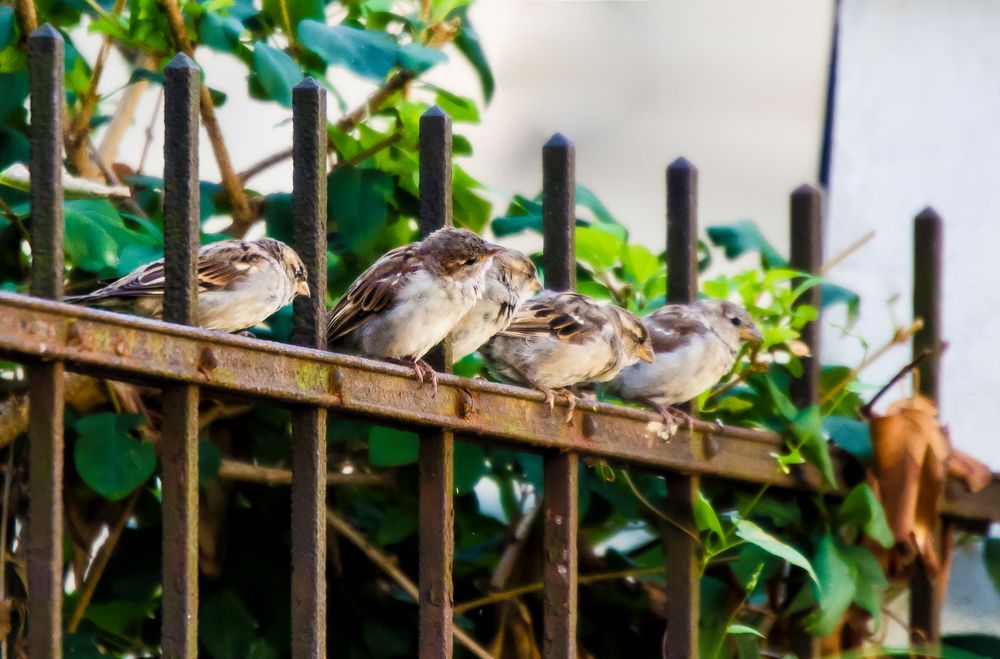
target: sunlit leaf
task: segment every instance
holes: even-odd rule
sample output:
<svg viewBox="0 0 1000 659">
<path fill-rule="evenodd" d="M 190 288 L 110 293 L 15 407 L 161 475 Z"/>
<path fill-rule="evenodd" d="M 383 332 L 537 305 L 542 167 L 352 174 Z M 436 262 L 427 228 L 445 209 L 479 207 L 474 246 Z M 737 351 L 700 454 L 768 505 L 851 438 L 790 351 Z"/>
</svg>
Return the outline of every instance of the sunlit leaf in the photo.
<svg viewBox="0 0 1000 659">
<path fill-rule="evenodd" d="M 314 20 L 303 20 L 298 27 L 298 37 L 301 44 L 324 60 L 327 64 L 344 66 L 360 76 L 380 80 L 397 64 L 398 46 L 382 32 L 370 31 L 341 25 L 329 26 Z"/>
<path fill-rule="evenodd" d="M 800 551 L 780 540 L 748 520 L 738 519 L 736 523 L 736 535 L 743 540 L 759 547 L 769 553 L 779 557 L 798 567 L 802 568 L 816 584 L 820 585 L 821 581 L 810 562 Z"/>
<path fill-rule="evenodd" d="M 304 75 L 298 64 L 286 53 L 263 42 L 255 42 L 253 55 L 254 73 L 262 88 L 270 98 L 287 107 L 291 107 L 292 93 L 292 88 L 303 80 Z"/>
</svg>

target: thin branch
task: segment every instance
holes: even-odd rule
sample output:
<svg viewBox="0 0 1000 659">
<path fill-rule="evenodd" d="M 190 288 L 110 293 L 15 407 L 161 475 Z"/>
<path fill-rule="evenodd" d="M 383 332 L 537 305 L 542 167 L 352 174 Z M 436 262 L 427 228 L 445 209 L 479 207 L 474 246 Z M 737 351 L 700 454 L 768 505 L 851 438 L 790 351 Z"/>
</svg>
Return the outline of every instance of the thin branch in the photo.
<svg viewBox="0 0 1000 659">
<path fill-rule="evenodd" d="M 522 514 L 515 527 L 512 540 L 506 547 L 497 564 L 489 583 L 491 588 L 500 589 L 505 586 L 527 540 L 530 531 L 542 507 L 542 502 L 538 501 L 534 506 Z"/>
<path fill-rule="evenodd" d="M 27 38 L 38 28 L 37 18 L 33 0 L 15 0 L 15 11 L 21 33 L 21 37 L 22 43 L 26 43 Z"/>
<path fill-rule="evenodd" d="M 542 591 L 544 587 L 544 582 L 534 582 L 503 591 L 496 592 L 480 598 L 454 605 L 454 614 L 459 615 L 476 609 L 510 600 L 524 595 Z M 643 576 L 663 574 L 665 569 L 661 566 L 637 568 L 587 575 L 579 575 L 577 584 L 586 585 L 606 581 Z"/>
<path fill-rule="evenodd" d="M 157 95 L 156 100 L 151 118 L 145 132 L 145 138 L 143 147 L 136 171 L 138 175 L 142 173 L 151 144 L 154 137 L 154 130 L 163 100 L 163 89 L 161 87 Z"/>
<path fill-rule="evenodd" d="M 909 341 L 912 336 L 921 330 L 924 325 L 923 320 L 918 318 L 908 327 L 900 328 L 888 342 L 873 353 L 829 390 L 820 398 L 820 405 L 826 404 L 851 382 L 865 369 L 880 358 L 895 346 Z"/>
<path fill-rule="evenodd" d="M 202 83 L 200 91 L 201 119 L 211 144 L 222 179 L 222 186 L 231 202 L 233 224 L 230 232 L 239 239 L 243 236 L 255 220 L 255 216 L 241 182 L 232 164 L 216 114 L 208 87 Z M 177 0 L 161 0 L 166 12 L 171 33 L 175 41 L 184 53 L 193 58 L 194 49 L 187 37 L 186 26 Z"/>
<path fill-rule="evenodd" d="M 419 589 L 384 551 L 373 545 L 357 530 L 348 522 L 334 511 L 328 508 L 326 514 L 328 525 L 353 544 L 402 588 L 415 602 L 419 602 Z M 456 640 L 467 648 L 474 654 L 482 659 L 493 659 L 493 656 L 460 628 L 454 625 L 453 632 Z"/>
<path fill-rule="evenodd" d="M 893 376 L 888 383 L 881 388 L 873 397 L 872 399 L 859 410 L 863 418 L 868 419 L 872 418 L 871 412 L 878 400 L 900 380 L 902 379 L 920 364 L 925 359 L 935 351 L 930 348 L 926 348 Z"/>
<path fill-rule="evenodd" d="M 292 470 L 273 467 L 267 467 L 234 460 L 223 459 L 217 476 L 222 479 L 271 485 L 290 485 L 293 480 Z M 376 473 L 351 473 L 327 472 L 327 486 L 346 485 L 368 485 L 383 486 L 390 485 L 394 479 L 391 473 L 384 472 Z"/>
<path fill-rule="evenodd" d="M 367 149 L 361 151 L 353 157 L 341 163 L 337 163 L 332 169 L 335 170 L 345 167 L 353 167 L 359 165 L 371 157 L 399 141 L 403 136 L 399 133 L 393 133 L 386 138 L 373 145 Z"/>
<path fill-rule="evenodd" d="M 76 632 L 104 572 L 126 525 L 131 517 L 136 502 L 143 491 L 144 487 L 139 487 L 128 498 L 122 511 L 114 526 L 110 528 L 108 536 L 95 557 L 87 573 L 74 609 L 67 624 L 67 632 L 72 633 Z"/>
<path fill-rule="evenodd" d="M 821 276 L 824 275 L 866 244 L 876 236 L 876 231 L 872 230 L 857 240 L 831 259 L 824 263 L 817 274 Z"/>
<path fill-rule="evenodd" d="M 104 35 L 91 75 L 87 90 L 82 96 L 79 110 L 68 128 L 69 132 L 69 151 L 68 158 L 74 162 L 86 156 L 85 151 L 89 137 L 89 124 L 99 98 L 97 88 L 103 73 L 107 59 L 110 54 L 112 41 L 111 35 Z M 125 0 L 116 0 L 111 12 L 111 17 L 117 17 L 122 11 L 125 5 Z"/>
<path fill-rule="evenodd" d="M 401 70 L 396 73 L 380 88 L 373 93 L 364 103 L 342 117 L 334 125 L 337 130 L 345 133 L 351 131 L 367 117 L 381 109 L 391 96 L 402 89 L 415 78 L 415 74 L 407 70 Z M 288 148 L 271 155 L 245 169 L 238 175 L 238 179 L 244 183 L 251 178 L 291 157 L 292 149 Z"/>
<path fill-rule="evenodd" d="M 116 162 L 119 147 L 131 123 L 133 116 L 144 93 L 151 83 L 147 79 L 138 80 L 127 86 L 112 118 L 103 136 L 98 150 L 101 160 L 108 162 Z M 144 55 L 139 57 L 136 63 L 136 68 L 158 68 L 156 58 Z"/>
<path fill-rule="evenodd" d="M 658 509 L 638 490 L 631 478 L 627 470 L 622 469 L 621 473 L 627 485 L 637 499 L 650 511 L 656 516 L 670 524 L 690 537 L 701 547 L 702 542 L 700 536 L 673 519 Z"/>
</svg>

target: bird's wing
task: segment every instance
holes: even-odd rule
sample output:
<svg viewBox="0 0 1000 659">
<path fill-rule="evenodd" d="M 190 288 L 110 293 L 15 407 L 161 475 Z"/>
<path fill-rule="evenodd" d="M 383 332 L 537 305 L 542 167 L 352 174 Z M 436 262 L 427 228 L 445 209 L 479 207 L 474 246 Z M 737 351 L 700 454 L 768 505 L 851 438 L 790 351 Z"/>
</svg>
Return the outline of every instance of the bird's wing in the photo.
<svg viewBox="0 0 1000 659">
<path fill-rule="evenodd" d="M 328 340 L 332 342 L 348 334 L 363 324 L 375 314 L 392 306 L 395 302 L 401 289 L 409 279 L 422 265 L 414 245 L 405 245 L 388 252 L 359 277 L 331 311 L 328 317 Z"/>
<path fill-rule="evenodd" d="M 649 332 L 655 355 L 665 354 L 676 351 L 686 345 L 694 338 L 708 334 L 711 329 L 684 304 L 662 306 L 652 314 L 642 320 Z"/>
<path fill-rule="evenodd" d="M 574 293 L 543 293 L 525 303 L 515 315 L 510 325 L 501 334 L 507 336 L 529 338 L 544 335 L 555 336 L 561 340 L 576 343 L 584 342 L 596 330 L 608 321 L 599 306 L 582 296 Z"/>
<path fill-rule="evenodd" d="M 204 246 L 199 250 L 196 271 L 199 292 L 223 290 L 244 279 L 268 263 L 270 257 L 254 242 L 228 240 Z M 88 295 L 66 298 L 71 302 L 87 302 L 104 298 L 162 296 L 164 292 L 165 275 L 164 260 L 160 259 L 143 266 L 122 278 Z"/>
</svg>

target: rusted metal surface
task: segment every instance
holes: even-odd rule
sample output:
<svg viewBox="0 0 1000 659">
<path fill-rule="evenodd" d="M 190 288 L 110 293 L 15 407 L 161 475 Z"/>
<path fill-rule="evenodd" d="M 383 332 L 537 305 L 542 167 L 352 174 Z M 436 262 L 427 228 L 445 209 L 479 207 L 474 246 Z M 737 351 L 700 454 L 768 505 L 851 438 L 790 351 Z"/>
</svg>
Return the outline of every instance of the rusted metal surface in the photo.
<svg viewBox="0 0 1000 659">
<path fill-rule="evenodd" d="M 567 138 L 557 133 L 543 146 L 543 244 L 542 267 L 546 288 L 559 291 L 575 289 L 576 279 L 575 236 L 575 148 Z"/>
<path fill-rule="evenodd" d="M 28 650 L 31 656 L 62 657 L 61 636 L 62 581 L 63 479 L 63 364 L 57 361 L 30 364 L 28 371 L 30 390 L 29 421 L 29 496 L 28 577 L 29 591 Z M 31 238 L 32 254 L 31 293 L 38 297 L 60 299 L 63 294 L 63 222 L 62 166 L 64 43 L 59 33 L 47 23 L 28 38 L 30 58 L 31 122 Z"/>
<path fill-rule="evenodd" d="M 578 492 L 579 454 L 571 452 L 548 452 L 544 455 L 543 650 L 544 657 L 561 659 L 575 659 L 578 612 L 577 584 Z M 543 268 L 546 285 L 549 290 L 574 290 L 576 264 L 575 247 L 575 149 L 571 142 L 557 133 L 543 147 L 543 227 L 544 235 Z M 592 429 L 592 422 L 576 421 L 586 437 Z"/>
<path fill-rule="evenodd" d="M 790 264 L 792 268 L 811 274 L 818 274 L 822 266 L 822 196 L 819 190 L 809 185 L 802 185 L 793 192 L 790 198 Z M 812 356 L 802 358 L 803 376 L 792 380 L 790 388 L 791 399 L 800 408 L 815 404 L 819 398 L 820 352 L 821 317 L 803 326 L 800 339 L 809 347 Z M 820 286 L 813 286 L 798 299 L 798 304 L 808 304 L 819 310 L 821 302 Z"/>
<path fill-rule="evenodd" d="M 698 544 L 690 534 L 695 528 L 692 506 L 700 489 L 699 477 L 670 472 L 666 477 L 667 491 L 666 514 L 678 523 L 665 525 L 663 535 L 666 547 L 667 631 L 664 651 L 666 659 L 680 659 L 696 656 L 698 649 L 698 623 L 700 607 L 700 565 Z M 689 303 L 697 298 L 698 282 L 697 259 L 697 168 L 684 158 L 678 158 L 667 169 L 666 179 L 667 195 L 667 298 L 670 303 Z M 692 451 L 702 453 L 701 437 L 691 436 L 688 440 Z"/>
<path fill-rule="evenodd" d="M 421 659 L 450 659 L 453 651 L 453 588 L 452 571 L 454 552 L 454 435 L 444 428 L 420 432 L 419 467 L 419 624 L 419 655 Z M 420 209 L 419 224 L 422 237 L 452 223 L 451 177 L 452 133 L 451 118 L 437 106 L 426 111 L 420 121 Z M 450 373 L 452 358 L 450 341 L 446 341 L 428 355 L 427 360 L 439 372 Z M 458 411 L 459 405 L 453 404 L 451 410 Z"/>
<path fill-rule="evenodd" d="M 809 185 L 801 185 L 790 196 L 790 264 L 792 268 L 811 274 L 818 274 L 822 265 L 822 199 L 820 191 Z M 821 318 L 803 326 L 801 333 L 802 340 L 809 348 L 812 356 L 801 358 L 803 372 L 801 377 L 792 379 L 790 383 L 790 398 L 797 407 L 804 408 L 817 403 L 819 399 L 820 375 L 820 338 Z M 789 631 L 789 648 L 800 659 L 808 659 L 821 654 L 820 641 L 805 630 L 805 622 L 809 611 L 793 615 Z M 796 304 L 808 304 L 820 310 L 820 287 L 814 286 L 800 297 Z M 799 574 L 792 574 L 785 589 L 787 593 L 795 593 L 805 585 L 805 579 Z"/>
<path fill-rule="evenodd" d="M 163 549 L 163 597 L 162 648 L 164 656 L 170 658 L 193 658 L 197 656 L 198 586 L 198 389 L 193 382 L 163 386 L 164 417 L 162 451 Z M 198 149 L 200 70 L 190 58 L 180 52 L 165 68 L 164 200 L 165 280 L 164 321 L 188 326 L 196 321 L 197 290 L 196 265 L 200 226 L 199 216 Z M 211 350 L 200 349 L 194 366 L 201 372 L 212 372 L 204 365 L 215 360 Z"/>
<path fill-rule="evenodd" d="M 939 401 L 939 379 L 942 338 L 943 224 L 939 215 L 932 208 L 926 208 L 914 220 L 914 260 L 913 317 L 923 319 L 925 327 L 914 336 L 912 345 L 914 358 L 928 348 L 934 352 L 919 365 L 919 392 L 935 401 Z M 910 618 L 911 634 L 916 642 L 940 642 L 941 632 L 940 622 L 944 596 L 941 581 L 932 580 L 918 563 L 916 574 L 910 579 Z M 942 525 L 939 519 L 934 532 L 937 545 L 941 546 Z"/>
<path fill-rule="evenodd" d="M 323 659 L 326 655 L 327 592 L 326 561 L 327 410 L 322 407 L 296 407 L 292 414 L 292 463 L 291 518 L 292 569 L 291 582 L 292 656 L 296 659 Z M 309 297 L 297 297 L 293 309 L 293 343 L 321 350 L 326 348 L 327 232 L 326 222 L 327 200 L 326 156 L 327 143 L 326 92 L 313 78 L 307 78 L 293 89 L 293 243 L 308 271 Z"/>
<path fill-rule="evenodd" d="M 73 371 L 150 385 L 174 382 L 200 384 L 203 389 L 283 403 L 321 405 L 335 411 L 388 423 L 442 428 L 527 450 L 567 450 L 660 471 L 670 470 L 805 491 L 818 491 L 821 478 L 809 465 L 788 475 L 781 474 L 769 453 L 781 450 L 783 442 L 777 434 L 727 426 L 723 430 L 702 421 L 695 425 L 695 435 L 712 436 L 718 449 L 712 458 L 683 429 L 667 441 L 656 434 L 662 429 L 659 417 L 643 410 L 608 404 L 581 404 L 568 426 L 549 411 L 541 393 L 524 388 L 442 374 L 436 397 L 429 387 L 415 388 L 411 369 L 384 362 L 185 327 L 8 293 L 0 293 L 0 355 L 23 362 L 60 359 Z M 947 514 L 967 520 L 991 519 L 1000 508 L 1000 481 L 982 493 L 962 495 L 944 504 Z M 208 347 L 219 365 L 207 374 L 197 369 L 200 353 Z M 465 396 L 471 396 L 474 404 L 464 418 L 457 413 Z M 838 470 L 843 463 L 842 453 L 832 451 Z M 830 491 L 831 496 L 845 494 L 843 488 Z M 68 340 L 68 326 L 76 327 Z"/>
</svg>

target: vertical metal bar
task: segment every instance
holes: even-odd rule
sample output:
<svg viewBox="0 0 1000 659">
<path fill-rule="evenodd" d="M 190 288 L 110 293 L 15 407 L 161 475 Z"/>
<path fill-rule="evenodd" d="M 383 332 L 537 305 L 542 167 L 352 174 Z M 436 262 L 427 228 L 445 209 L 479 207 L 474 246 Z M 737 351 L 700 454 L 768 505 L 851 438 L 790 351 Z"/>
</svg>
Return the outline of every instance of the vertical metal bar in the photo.
<svg viewBox="0 0 1000 659">
<path fill-rule="evenodd" d="M 327 413 L 324 408 L 298 408 L 292 414 L 292 594 L 292 656 L 296 659 L 321 659 L 326 657 L 326 529 Z M 327 198 L 326 160 L 327 144 L 326 92 L 311 76 L 293 88 L 293 242 L 307 269 L 310 297 L 295 299 L 293 343 L 322 350 L 327 346 L 325 326 L 327 277 L 327 233 L 326 220 Z"/>
<path fill-rule="evenodd" d="M 576 282 L 575 239 L 575 148 L 567 138 L 557 132 L 543 147 L 543 270 L 546 286 L 550 290 L 574 290 Z"/>
<path fill-rule="evenodd" d="M 454 548 L 454 435 L 447 431 L 420 432 L 419 471 L 419 593 L 420 597 L 419 622 L 419 658 L 424 659 L 450 659 L 453 649 L 453 594 L 452 571 Z M 451 166 L 452 143 L 451 118 L 437 106 L 426 111 L 420 121 L 420 232 L 425 236 L 440 228 L 452 225 Z M 452 363 L 450 341 L 446 341 L 427 358 L 435 369 L 450 372 Z"/>
<path fill-rule="evenodd" d="M 63 587 L 62 571 L 63 485 L 63 362 L 44 362 L 28 366 L 30 389 L 29 425 L 29 496 L 30 502 L 28 568 L 29 594 L 28 651 L 31 656 L 58 658 L 62 656 L 61 634 L 62 630 L 61 614 Z M 61 300 L 63 293 L 63 237 L 64 233 L 62 171 L 62 119 L 64 67 L 64 40 L 51 25 L 45 24 L 28 38 L 31 100 L 31 234 L 32 260 L 30 293 L 35 296 Z"/>
<path fill-rule="evenodd" d="M 939 397 L 940 354 L 942 341 L 943 243 L 943 223 L 941 218 L 932 208 L 926 208 L 914 218 L 914 263 L 913 316 L 922 319 L 925 327 L 913 337 L 913 355 L 918 355 L 927 348 L 934 352 L 919 365 L 919 393 L 938 403 Z M 930 578 L 918 562 L 917 573 L 910 579 L 910 627 L 915 642 L 938 643 L 941 637 L 940 620 L 944 594 L 940 583 Z M 940 519 L 934 534 L 940 548 L 941 524 Z"/>
<path fill-rule="evenodd" d="M 790 196 L 790 265 L 795 269 L 812 274 L 818 274 L 822 265 L 822 199 L 820 191 L 809 185 L 801 185 Z M 815 404 L 819 401 L 820 369 L 820 318 L 802 328 L 802 340 L 810 349 L 811 357 L 802 358 L 803 376 L 790 381 L 791 400 L 801 409 Z M 821 653 L 819 640 L 806 632 L 803 625 L 805 614 L 793 616 L 789 632 L 789 647 L 799 659 L 808 659 Z M 807 291 L 799 300 L 798 304 L 808 304 L 820 310 L 820 288 L 816 286 Z M 786 586 L 791 596 L 805 585 L 804 580 L 797 575 L 791 575 Z"/>
<path fill-rule="evenodd" d="M 820 272 L 822 264 L 822 197 L 819 190 L 809 185 L 801 185 L 790 196 L 790 264 L 792 268 L 814 275 Z M 792 380 L 790 392 L 794 403 L 801 408 L 817 403 L 819 397 L 820 353 L 820 333 L 821 323 L 818 319 L 804 326 L 801 333 L 803 342 L 809 347 L 812 356 L 802 358 L 803 376 Z M 814 286 L 802 295 L 797 303 L 810 305 L 819 310 L 821 301 L 819 286 Z"/>
<path fill-rule="evenodd" d="M 197 657 L 198 585 L 198 390 L 197 386 L 184 384 L 165 387 L 163 393 L 164 414 L 162 452 L 163 563 L 163 610 L 162 653 L 168 659 Z M 199 237 L 198 134 L 200 72 L 198 66 L 181 52 L 165 68 L 164 221 L 165 267 L 164 321 L 191 325 L 197 322 L 197 289 L 196 268 Z"/>
<path fill-rule="evenodd" d="M 670 303 L 688 303 L 697 298 L 697 168 L 684 158 L 679 158 L 668 166 L 666 175 L 667 197 L 667 296 Z M 671 523 L 664 528 L 666 548 L 667 626 L 666 659 L 686 659 L 698 654 L 698 622 L 700 605 L 699 562 L 696 542 L 686 533 Z M 686 530 L 696 528 L 692 510 L 700 487 L 700 478 L 671 472 L 666 475 L 668 496 L 666 504 L 667 514 Z M 692 435 L 692 450 L 696 450 L 696 438 Z"/>
<path fill-rule="evenodd" d="M 573 659 L 577 658 L 576 633 L 578 614 L 578 500 L 579 456 L 575 453 L 549 453 L 544 456 L 543 619 L 543 656 L 556 659 Z M 575 255 L 575 149 L 571 142 L 557 133 L 543 146 L 543 269 L 547 288 L 553 290 L 573 290 L 575 286 L 576 263 Z"/>
</svg>

